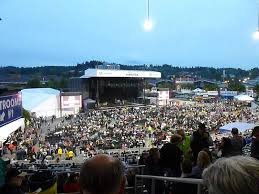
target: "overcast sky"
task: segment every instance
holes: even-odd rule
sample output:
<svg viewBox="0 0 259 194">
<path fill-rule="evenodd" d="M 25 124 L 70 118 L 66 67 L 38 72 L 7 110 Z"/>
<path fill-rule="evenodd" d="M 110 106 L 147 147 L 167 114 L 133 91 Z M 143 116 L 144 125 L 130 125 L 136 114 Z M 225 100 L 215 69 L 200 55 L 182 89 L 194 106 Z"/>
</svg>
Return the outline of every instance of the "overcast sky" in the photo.
<svg viewBox="0 0 259 194">
<path fill-rule="evenodd" d="M 257 27 L 257 0 L 150 0 L 150 16 L 155 25 L 151 32 L 144 31 L 143 24 L 146 18 L 146 0 L 0 0 L 0 38 L 0 66 L 12 65 L 17 66 L 62 65 L 75 65 L 87 60 L 97 60 L 127 64 L 168 64 L 184 66 L 241 67 L 247 69 L 259 66 L 259 41 L 255 41 L 251 36 Z"/>
</svg>

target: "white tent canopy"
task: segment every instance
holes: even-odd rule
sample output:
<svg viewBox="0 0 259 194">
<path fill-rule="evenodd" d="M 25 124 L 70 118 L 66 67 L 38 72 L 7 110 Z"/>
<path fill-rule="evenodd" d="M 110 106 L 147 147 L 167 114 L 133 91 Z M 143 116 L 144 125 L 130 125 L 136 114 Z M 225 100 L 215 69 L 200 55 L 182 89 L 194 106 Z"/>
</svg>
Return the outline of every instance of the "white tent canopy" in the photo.
<svg viewBox="0 0 259 194">
<path fill-rule="evenodd" d="M 1 127 L 0 128 L 0 141 L 5 141 L 10 134 L 19 129 L 19 128 L 24 129 L 25 125 L 24 122 L 24 118 L 21 118 L 17 120 L 5 125 Z"/>
<path fill-rule="evenodd" d="M 238 95 L 234 97 L 236 100 L 240 101 L 249 102 L 254 101 L 254 98 L 251 97 L 247 95 L 241 94 L 242 95 Z"/>
<path fill-rule="evenodd" d="M 234 128 L 236 128 L 240 131 L 239 132 L 243 133 L 248 130 L 251 129 L 253 129 L 256 125 L 254 124 L 242 122 L 232 122 L 234 123 L 230 123 L 223 126 L 219 128 L 219 129 L 221 133 L 225 133 L 232 132 L 230 131 Z"/>
<path fill-rule="evenodd" d="M 60 91 L 50 88 L 34 88 L 30 89 L 24 89 L 22 90 L 22 94 L 23 108 L 31 112 L 31 113 L 35 113 L 37 117 L 43 116 L 44 117 L 49 117 L 54 115 L 57 117 L 61 116 L 60 115 Z"/>
<path fill-rule="evenodd" d="M 197 88 L 192 91 L 196 93 L 202 92 L 206 91 L 199 88 Z"/>
</svg>

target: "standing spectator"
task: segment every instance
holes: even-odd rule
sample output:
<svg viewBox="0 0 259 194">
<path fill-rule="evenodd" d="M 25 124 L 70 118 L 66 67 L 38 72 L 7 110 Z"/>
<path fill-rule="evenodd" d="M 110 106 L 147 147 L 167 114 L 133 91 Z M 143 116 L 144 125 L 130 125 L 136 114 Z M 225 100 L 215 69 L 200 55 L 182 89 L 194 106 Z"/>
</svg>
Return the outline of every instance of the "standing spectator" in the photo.
<svg viewBox="0 0 259 194">
<path fill-rule="evenodd" d="M 242 155 L 242 148 L 243 148 L 245 144 L 245 140 L 240 136 L 237 128 L 233 128 L 231 132 L 232 134 L 232 138 L 230 138 L 231 144 L 231 156 Z"/>
<path fill-rule="evenodd" d="M 191 147 L 193 154 L 193 159 L 196 163 L 198 155 L 198 154 L 202 149 L 207 148 L 208 148 L 213 145 L 213 141 L 210 135 L 206 130 L 206 127 L 204 123 L 200 123 L 199 125 L 199 129 L 197 131 L 193 132 L 193 135 L 191 137 Z"/>
<path fill-rule="evenodd" d="M 205 184 L 208 188 L 208 193 L 211 194 L 258 194 L 259 188 L 259 161 L 255 159 L 250 157 L 238 156 L 232 157 L 219 159 L 213 164 L 211 166 L 204 170 L 203 175 L 203 179 Z"/>
<path fill-rule="evenodd" d="M 256 126 L 253 130 L 252 134 L 255 138 L 252 140 L 251 151 L 251 157 L 255 158 L 259 160 L 259 126 Z"/>
<path fill-rule="evenodd" d="M 197 165 L 193 167 L 192 172 L 192 177 L 198 178 L 202 178 L 202 174 L 204 169 L 208 167 L 210 164 L 211 163 L 209 154 L 208 153 L 204 151 L 200 151 L 198 155 L 197 161 Z"/>
<path fill-rule="evenodd" d="M 188 136 L 186 135 L 184 130 L 178 130 L 177 133 L 178 134 L 182 136 L 182 141 L 179 145 L 179 147 L 183 153 L 183 154 L 185 158 L 189 158 L 190 160 L 190 154 L 191 150 L 190 145 L 190 136 Z"/>
<path fill-rule="evenodd" d="M 180 177 L 181 175 L 181 168 L 180 166 L 182 158 L 183 153 L 178 146 L 182 139 L 183 138 L 179 135 L 176 134 L 171 137 L 170 143 L 166 143 L 160 150 L 160 154 L 161 162 L 162 167 L 166 173 L 170 176 L 176 177 Z"/>
</svg>

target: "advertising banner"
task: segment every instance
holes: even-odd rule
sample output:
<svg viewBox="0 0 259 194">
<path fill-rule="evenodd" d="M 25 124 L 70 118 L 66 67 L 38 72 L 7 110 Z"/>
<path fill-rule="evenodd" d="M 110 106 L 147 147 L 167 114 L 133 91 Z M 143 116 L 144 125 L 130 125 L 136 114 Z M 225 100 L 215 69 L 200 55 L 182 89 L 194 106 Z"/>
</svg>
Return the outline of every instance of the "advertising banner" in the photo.
<svg viewBox="0 0 259 194">
<path fill-rule="evenodd" d="M 20 93 L 17 93 L 17 94 L 6 96 L 1 96 L 0 99 L 0 127 L 4 126 L 5 125 L 22 117 L 22 98 Z"/>
<path fill-rule="evenodd" d="M 82 96 L 80 95 L 78 96 L 61 96 L 61 100 L 62 108 L 81 108 L 82 106 Z"/>
</svg>

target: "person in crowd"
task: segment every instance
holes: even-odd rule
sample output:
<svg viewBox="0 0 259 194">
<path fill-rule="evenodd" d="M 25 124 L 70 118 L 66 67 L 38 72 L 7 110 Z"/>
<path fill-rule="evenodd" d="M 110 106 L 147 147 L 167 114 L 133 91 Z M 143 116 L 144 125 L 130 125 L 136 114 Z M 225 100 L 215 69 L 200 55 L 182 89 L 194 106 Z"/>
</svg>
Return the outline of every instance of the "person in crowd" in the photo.
<svg viewBox="0 0 259 194">
<path fill-rule="evenodd" d="M 221 151 L 221 155 L 218 157 L 229 157 L 231 156 L 232 146 L 230 138 L 227 137 L 223 137 L 221 141 L 221 143 L 219 147 L 219 151 Z"/>
<path fill-rule="evenodd" d="M 79 177 L 79 175 L 75 173 L 76 174 L 71 174 L 68 179 L 68 180 L 64 185 L 63 190 L 65 193 L 80 192 Z"/>
<path fill-rule="evenodd" d="M 231 156 L 242 155 L 242 149 L 245 145 L 245 141 L 244 138 L 239 135 L 239 132 L 237 128 L 233 128 L 231 132 L 232 133 L 232 137 L 230 138 L 231 144 L 231 149 L 230 154 Z"/>
<path fill-rule="evenodd" d="M 204 151 L 200 151 L 198 155 L 197 161 L 197 165 L 193 167 L 192 172 L 192 176 L 195 178 L 200 178 L 202 177 L 202 173 L 204 169 L 208 167 L 211 163 L 211 161 L 208 153 Z"/>
<path fill-rule="evenodd" d="M 197 161 L 198 154 L 202 149 L 207 148 L 208 148 L 213 145 L 213 141 L 209 133 L 209 132 L 206 131 L 206 127 L 204 123 L 200 123 L 197 131 L 193 132 L 193 135 L 191 137 L 191 141 L 190 145 L 192 150 L 193 156 L 193 160 L 196 161 Z"/>
<path fill-rule="evenodd" d="M 197 186 L 192 184 L 180 183 L 175 183 L 173 187 L 173 194 L 196 194 L 197 192 Z M 192 174 L 192 161 L 189 159 L 184 159 L 181 165 L 182 173 L 181 178 L 195 178 Z"/>
<path fill-rule="evenodd" d="M 6 164 L 4 158 L 0 158 L 0 188 L 5 184 L 5 180 L 6 170 Z"/>
<path fill-rule="evenodd" d="M 183 129 L 181 130 L 177 130 L 177 134 L 181 136 L 182 136 L 182 141 L 179 145 L 179 147 L 183 153 L 183 154 L 185 158 L 189 158 L 191 157 L 190 155 L 191 151 L 190 144 L 190 136 L 186 135 L 184 130 Z"/>
<path fill-rule="evenodd" d="M 21 188 L 24 177 L 28 174 L 20 171 L 15 168 L 11 168 L 7 170 L 6 175 L 6 180 L 5 184 L 1 190 L 0 191 L 1 194 L 25 194 L 22 190 Z"/>
<path fill-rule="evenodd" d="M 155 148 L 151 148 L 149 152 L 149 156 L 147 158 L 146 162 L 146 166 L 145 170 L 146 174 L 153 175 L 158 175 L 156 176 L 162 175 L 161 171 L 160 158 L 160 154 L 159 149 Z"/>
<path fill-rule="evenodd" d="M 102 154 L 94 157 L 86 161 L 83 165 L 80 172 L 80 177 L 79 181 L 82 194 L 123 194 L 125 189 L 125 184 L 126 180 L 124 172 L 124 167 L 121 161 L 115 158 L 113 158 L 107 155 L 102 155 Z"/>
<path fill-rule="evenodd" d="M 163 175 L 162 170 L 160 163 L 160 154 L 159 149 L 155 148 L 151 148 L 149 152 L 149 156 L 147 157 L 146 164 L 144 171 L 144 173 L 148 175 L 161 176 Z M 160 181 L 156 181 L 156 193 L 162 193 L 163 191 L 163 183 Z M 145 185 L 147 185 L 147 190 L 151 192 L 151 181 L 147 179 Z"/>
<path fill-rule="evenodd" d="M 182 137 L 180 135 L 174 134 L 176 135 L 172 135 L 170 142 L 165 144 L 160 150 L 161 165 L 165 172 L 168 176 L 179 177 L 181 176 L 181 168 L 180 166 L 183 154 L 183 153 L 178 146 L 180 145 L 178 144 L 182 141 Z"/>
<path fill-rule="evenodd" d="M 259 188 L 259 161 L 251 157 L 237 156 L 233 156 L 235 157 L 223 158 L 219 159 L 214 163 L 204 170 L 202 177 L 203 177 L 204 183 L 208 188 L 208 193 L 211 194 L 258 194 Z"/>
<path fill-rule="evenodd" d="M 251 157 L 253 157 L 259 160 L 259 126 L 257 126 L 253 129 L 252 136 L 254 136 L 254 137 L 252 141 L 251 150 Z"/>
</svg>

